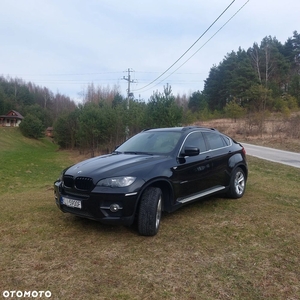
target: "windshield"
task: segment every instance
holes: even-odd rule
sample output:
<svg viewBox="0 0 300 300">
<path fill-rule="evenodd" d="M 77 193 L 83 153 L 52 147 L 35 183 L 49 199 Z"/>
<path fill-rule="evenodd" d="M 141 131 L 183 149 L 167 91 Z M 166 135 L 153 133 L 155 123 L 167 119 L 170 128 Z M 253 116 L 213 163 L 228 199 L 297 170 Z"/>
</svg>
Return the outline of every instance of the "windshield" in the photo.
<svg viewBox="0 0 300 300">
<path fill-rule="evenodd" d="M 181 133 L 179 132 L 167 132 L 161 131 L 153 132 L 147 131 L 136 135 L 131 138 L 124 143 L 116 149 L 117 152 L 134 153 L 160 154 L 166 154 L 173 151 L 179 140 Z"/>
</svg>

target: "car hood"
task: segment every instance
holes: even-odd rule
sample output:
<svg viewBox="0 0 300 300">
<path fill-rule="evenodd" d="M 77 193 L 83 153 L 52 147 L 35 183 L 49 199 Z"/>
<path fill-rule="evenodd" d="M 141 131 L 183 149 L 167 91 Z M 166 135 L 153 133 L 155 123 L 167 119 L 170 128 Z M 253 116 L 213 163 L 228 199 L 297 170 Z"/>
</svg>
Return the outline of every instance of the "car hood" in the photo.
<svg viewBox="0 0 300 300">
<path fill-rule="evenodd" d="M 124 154 L 112 154 L 100 156 L 83 161 L 72 166 L 65 171 L 65 175 L 70 175 L 76 177 L 82 176 L 86 177 L 90 177 L 97 180 L 114 176 L 130 176 L 128 175 L 144 178 L 151 173 L 153 169 L 157 170 L 159 165 L 163 162 L 170 159 L 170 157 L 157 155 L 131 154 Z"/>
</svg>

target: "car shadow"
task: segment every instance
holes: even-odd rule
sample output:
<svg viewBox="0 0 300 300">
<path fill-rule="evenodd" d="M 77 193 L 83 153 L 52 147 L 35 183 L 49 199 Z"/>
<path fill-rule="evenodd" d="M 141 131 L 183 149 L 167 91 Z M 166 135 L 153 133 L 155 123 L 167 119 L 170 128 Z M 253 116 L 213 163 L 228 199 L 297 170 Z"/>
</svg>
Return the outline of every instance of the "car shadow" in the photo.
<svg viewBox="0 0 300 300">
<path fill-rule="evenodd" d="M 69 214 L 64 217 L 64 222 L 66 226 L 81 230 L 85 233 L 99 233 L 102 235 L 122 235 L 127 234 L 132 235 L 139 236 L 137 222 L 135 221 L 132 225 L 128 226 L 120 225 L 113 225 L 103 224 L 97 221 L 76 216 Z M 164 212 L 162 216 L 162 221 L 164 228 L 170 226 L 177 219 L 186 218 L 196 211 L 200 210 L 202 213 L 206 211 L 209 213 L 213 212 L 218 206 L 223 205 L 228 201 L 232 201 L 231 199 L 212 196 L 207 198 L 201 199 L 183 206 L 177 210 L 171 213 Z"/>
</svg>

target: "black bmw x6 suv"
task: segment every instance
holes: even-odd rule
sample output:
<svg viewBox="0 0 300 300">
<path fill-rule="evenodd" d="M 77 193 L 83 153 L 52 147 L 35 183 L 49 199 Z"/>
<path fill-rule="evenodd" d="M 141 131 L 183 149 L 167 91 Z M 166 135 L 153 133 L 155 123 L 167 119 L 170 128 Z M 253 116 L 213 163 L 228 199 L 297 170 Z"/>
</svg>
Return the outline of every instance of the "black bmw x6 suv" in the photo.
<svg viewBox="0 0 300 300">
<path fill-rule="evenodd" d="M 92 158 L 76 164 L 64 170 L 59 178 L 54 184 L 55 201 L 60 210 L 82 217 L 99 221 L 106 224 L 118 224 L 131 225 L 136 219 L 139 233 L 150 236 L 155 235 L 159 229 L 162 212 L 171 212 L 198 199 L 219 193 L 225 194 L 233 198 L 239 198 L 244 195 L 248 173 L 245 151 L 242 145 L 225 135 L 214 129 L 199 127 L 175 127 L 145 130 L 129 139 L 110 154 Z"/>
</svg>

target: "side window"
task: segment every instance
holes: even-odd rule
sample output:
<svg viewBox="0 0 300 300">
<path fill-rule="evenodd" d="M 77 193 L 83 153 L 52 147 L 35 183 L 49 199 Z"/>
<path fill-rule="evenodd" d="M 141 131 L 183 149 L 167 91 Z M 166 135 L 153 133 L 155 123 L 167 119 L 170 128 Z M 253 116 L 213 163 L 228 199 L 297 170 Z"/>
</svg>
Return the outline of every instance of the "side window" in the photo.
<svg viewBox="0 0 300 300">
<path fill-rule="evenodd" d="M 219 134 L 210 132 L 203 133 L 205 136 L 208 142 L 210 150 L 218 149 L 224 147 L 225 145 L 225 144 L 222 138 Z"/>
<path fill-rule="evenodd" d="M 195 147 L 199 148 L 200 152 L 204 152 L 208 149 L 206 149 L 206 145 L 202 134 L 201 132 L 192 132 L 187 138 L 183 146 L 184 147 Z"/>
<path fill-rule="evenodd" d="M 225 143 L 225 146 L 230 146 L 231 142 L 229 138 L 227 136 L 223 135 L 222 137 Z"/>
</svg>

